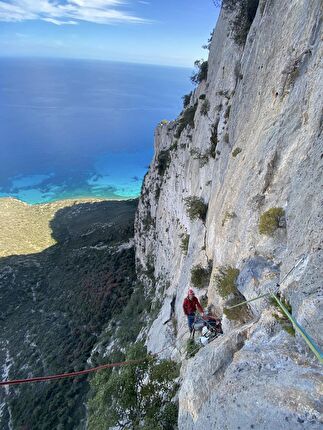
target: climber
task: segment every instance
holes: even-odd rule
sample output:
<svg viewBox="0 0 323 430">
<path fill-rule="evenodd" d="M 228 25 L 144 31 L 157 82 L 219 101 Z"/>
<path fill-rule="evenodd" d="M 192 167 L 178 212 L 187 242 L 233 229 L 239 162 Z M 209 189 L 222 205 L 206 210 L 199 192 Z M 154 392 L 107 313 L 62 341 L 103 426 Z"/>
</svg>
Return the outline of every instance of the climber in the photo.
<svg viewBox="0 0 323 430">
<path fill-rule="evenodd" d="M 194 290 L 190 289 L 189 288 L 187 297 L 184 300 L 183 304 L 183 308 L 185 315 L 187 315 L 188 320 L 188 324 L 190 332 L 191 334 L 193 331 L 193 326 L 195 318 L 196 311 L 198 310 L 202 315 L 204 318 L 204 311 L 201 305 L 195 295 Z"/>
</svg>

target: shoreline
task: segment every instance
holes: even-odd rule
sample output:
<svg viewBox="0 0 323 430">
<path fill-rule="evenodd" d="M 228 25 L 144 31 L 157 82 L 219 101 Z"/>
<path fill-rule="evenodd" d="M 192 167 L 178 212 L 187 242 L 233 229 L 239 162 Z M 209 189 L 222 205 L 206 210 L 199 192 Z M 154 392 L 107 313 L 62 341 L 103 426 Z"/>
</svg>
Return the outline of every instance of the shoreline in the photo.
<svg viewBox="0 0 323 430">
<path fill-rule="evenodd" d="M 91 202 L 96 203 L 94 202 L 111 201 L 119 201 L 117 202 L 125 201 L 134 200 L 138 199 L 140 195 L 133 197 L 123 197 L 125 198 L 119 197 L 115 198 L 107 197 L 108 198 L 100 197 L 85 197 L 87 196 L 79 197 L 60 198 L 44 202 L 30 203 L 23 200 L 17 197 L 9 196 L 0 196 L 0 203 L 5 200 L 14 201 L 29 206 L 42 206 L 47 205 L 60 204 L 65 202 L 66 204 L 70 203 L 85 202 Z"/>
</svg>

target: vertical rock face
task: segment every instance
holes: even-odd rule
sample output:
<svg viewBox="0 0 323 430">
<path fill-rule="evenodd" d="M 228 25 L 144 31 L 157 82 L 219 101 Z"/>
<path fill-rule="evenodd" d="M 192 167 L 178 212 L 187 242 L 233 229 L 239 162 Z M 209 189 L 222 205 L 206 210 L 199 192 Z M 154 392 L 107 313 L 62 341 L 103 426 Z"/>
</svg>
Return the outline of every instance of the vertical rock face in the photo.
<svg viewBox="0 0 323 430">
<path fill-rule="evenodd" d="M 236 285 L 239 297 L 248 299 L 277 289 L 276 283 L 282 280 L 296 263 L 301 261 L 279 286 L 279 291 L 291 305 L 293 314 L 318 344 L 322 346 L 321 279 L 323 263 L 320 233 L 322 229 L 322 88 L 321 1 L 260 1 L 244 46 L 238 45 L 233 38 L 232 12 L 222 11 L 214 32 L 209 54 L 207 79 L 202 81 L 191 96 L 189 108 L 196 109 L 194 117 L 179 134 L 180 119 L 158 126 L 155 133 L 155 154 L 143 184 L 135 225 L 135 238 L 137 267 L 148 287 L 156 289 L 156 299 L 163 300 L 161 311 L 149 330 L 147 344 L 151 351 L 156 352 L 166 347 L 163 354 L 182 361 L 182 381 L 179 397 L 179 429 L 272 429 L 319 428 L 320 392 L 320 365 L 299 335 L 290 336 L 274 318 L 275 310 L 266 298 L 250 303 L 246 318 L 231 319 L 222 312 L 230 296 L 221 295 L 216 281 L 219 268 L 229 267 L 239 269 Z M 191 269 L 198 265 L 212 269 L 210 280 L 197 294 L 207 294 L 208 302 L 223 319 L 224 335 L 203 348 L 192 358 L 186 359 L 184 351 L 188 334 L 181 304 L 191 283 Z M 199 197 L 208 207 L 205 220 L 189 218 L 185 199 L 189 197 Z M 272 231 L 261 234 L 268 226 L 262 216 L 273 208 L 281 208 Z M 189 240 L 186 253 L 183 239 Z"/>
</svg>

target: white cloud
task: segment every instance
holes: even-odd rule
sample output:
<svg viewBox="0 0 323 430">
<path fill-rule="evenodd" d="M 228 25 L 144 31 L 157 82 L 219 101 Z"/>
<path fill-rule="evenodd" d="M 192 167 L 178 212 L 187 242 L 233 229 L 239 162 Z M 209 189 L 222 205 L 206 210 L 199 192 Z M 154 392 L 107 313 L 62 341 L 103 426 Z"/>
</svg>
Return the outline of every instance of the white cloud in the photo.
<svg viewBox="0 0 323 430">
<path fill-rule="evenodd" d="M 49 22 L 56 25 L 60 26 L 61 25 L 75 25 L 78 23 L 75 21 L 70 21 L 72 20 L 67 21 L 59 20 L 52 18 L 42 18 L 43 21 Z"/>
<path fill-rule="evenodd" d="M 57 25 L 76 24 L 80 21 L 84 21 L 103 24 L 123 23 L 144 23 L 148 21 L 120 8 L 126 3 L 122 0 L 10 0 L 6 1 L 0 1 L 0 21 L 13 22 L 31 20 L 41 20 L 52 23 Z"/>
</svg>

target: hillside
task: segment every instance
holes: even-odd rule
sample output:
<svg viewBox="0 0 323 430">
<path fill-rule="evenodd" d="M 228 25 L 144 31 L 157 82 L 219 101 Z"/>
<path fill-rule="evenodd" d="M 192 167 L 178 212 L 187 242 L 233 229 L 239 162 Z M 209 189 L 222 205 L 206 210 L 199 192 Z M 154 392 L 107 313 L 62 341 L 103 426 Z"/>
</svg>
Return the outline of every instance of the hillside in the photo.
<svg viewBox="0 0 323 430">
<path fill-rule="evenodd" d="M 0 198 L 0 224 L 1 228 L 0 233 L 0 257 L 14 255 L 35 253 L 40 252 L 56 243 L 56 241 L 52 234 L 52 230 L 50 224 L 56 213 L 61 209 L 83 203 L 93 203 L 102 201 L 102 199 L 94 199 L 62 200 L 51 203 L 45 204 L 30 205 L 20 200 L 12 198 Z"/>
<path fill-rule="evenodd" d="M 2 236 L 2 254 L 20 253 L 0 258 L 0 359 L 1 379 L 9 379 L 87 369 L 92 349 L 101 333 L 114 315 L 119 313 L 127 303 L 135 284 L 133 236 L 133 222 L 138 200 L 131 200 L 122 202 L 110 201 L 69 201 L 43 205 L 29 206 L 12 199 L 0 199 L 1 222 L 5 222 L 4 213 L 10 215 L 14 225 L 21 226 L 21 230 L 13 229 L 11 235 Z M 0 429 L 70 429 L 85 428 L 85 401 L 88 390 L 87 381 L 85 377 L 74 380 L 20 386 L 0 390 Z M 7 224 L 1 225 L 1 230 L 9 232 Z"/>
</svg>

